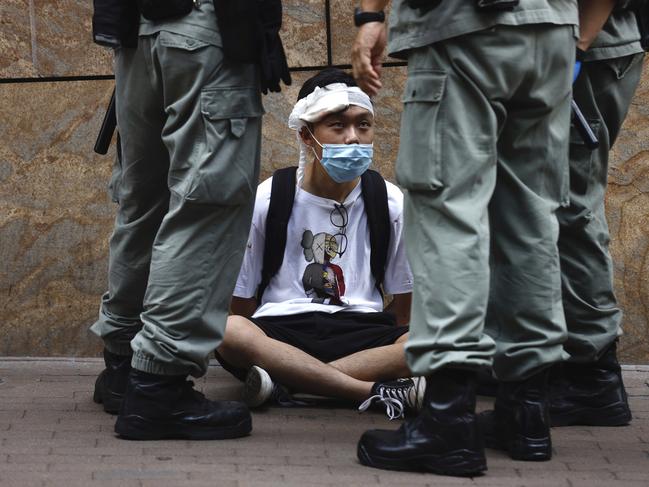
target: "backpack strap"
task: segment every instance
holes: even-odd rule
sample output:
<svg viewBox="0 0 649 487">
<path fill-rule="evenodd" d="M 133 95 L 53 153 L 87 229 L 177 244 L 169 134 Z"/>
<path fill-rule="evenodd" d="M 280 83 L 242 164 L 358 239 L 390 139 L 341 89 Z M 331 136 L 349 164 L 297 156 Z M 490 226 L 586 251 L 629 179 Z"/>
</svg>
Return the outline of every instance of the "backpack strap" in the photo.
<svg viewBox="0 0 649 487">
<path fill-rule="evenodd" d="M 288 225 L 295 197 L 296 167 L 289 167 L 275 171 L 272 182 L 269 208 L 266 219 L 266 225 L 262 271 L 262 277 L 257 294 L 258 303 L 261 303 L 262 296 L 271 279 L 279 270 L 283 262 L 284 250 L 286 245 Z M 377 288 L 383 294 L 381 287 L 383 283 L 391 232 L 387 192 L 387 188 L 384 179 L 377 171 L 367 170 L 361 177 L 361 190 L 368 222 L 371 252 L 370 259 L 371 273 L 375 279 Z"/>
<path fill-rule="evenodd" d="M 258 304 L 260 304 L 262 296 L 271 279 L 279 270 L 282 265 L 287 238 L 287 230 L 295 196 L 296 175 L 297 167 L 289 167 L 274 171 L 273 175 L 268 213 L 266 218 L 265 237 L 261 281 L 257 293 Z"/>
<path fill-rule="evenodd" d="M 391 232 L 386 182 L 379 173 L 373 170 L 366 170 L 361 177 L 361 186 L 363 199 L 368 222 L 371 252 L 370 260 L 371 272 L 376 282 L 376 286 L 383 296 L 382 286 L 384 278 Z"/>
</svg>

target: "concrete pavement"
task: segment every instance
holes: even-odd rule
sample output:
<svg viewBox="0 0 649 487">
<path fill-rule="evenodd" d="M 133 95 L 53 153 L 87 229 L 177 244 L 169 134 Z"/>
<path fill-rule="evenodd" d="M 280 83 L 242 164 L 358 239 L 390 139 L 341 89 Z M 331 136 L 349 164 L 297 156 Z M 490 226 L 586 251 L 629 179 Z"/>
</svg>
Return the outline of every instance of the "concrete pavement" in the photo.
<svg viewBox="0 0 649 487">
<path fill-rule="evenodd" d="M 344 485 L 483 486 L 648 487 L 649 480 L 649 366 L 625 366 L 624 374 L 634 418 L 631 426 L 618 428 L 568 427 L 553 430 L 554 456 L 553 461 L 540 463 L 514 462 L 501 452 L 487 450 L 489 471 L 483 477 L 468 479 L 370 469 L 359 464 L 355 456 L 356 441 L 367 428 L 398 428 L 399 421 L 390 422 L 379 412 L 357 413 L 353 408 L 269 409 L 253 414 L 253 435 L 243 439 L 202 442 L 176 441 L 137 442 L 121 440 L 113 434 L 114 417 L 107 415 L 92 400 L 93 381 L 104 365 L 99 359 L 52 359 L 0 358 L 0 486 L 130 487 L 239 486 L 275 485 L 290 486 L 321 485 Z M 207 376 L 196 383 L 211 398 L 236 398 L 240 386 L 221 367 L 212 366 Z M 479 409 L 486 409 L 490 402 L 481 399 Z"/>
</svg>

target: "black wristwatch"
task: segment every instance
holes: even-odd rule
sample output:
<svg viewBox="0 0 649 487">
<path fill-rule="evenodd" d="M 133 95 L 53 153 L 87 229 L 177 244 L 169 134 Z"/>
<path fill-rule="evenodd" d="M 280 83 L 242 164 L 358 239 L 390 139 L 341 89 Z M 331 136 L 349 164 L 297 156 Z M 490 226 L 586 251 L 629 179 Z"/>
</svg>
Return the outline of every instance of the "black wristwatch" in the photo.
<svg viewBox="0 0 649 487">
<path fill-rule="evenodd" d="M 385 14 L 383 11 L 375 12 L 367 12 L 361 11 L 360 7 L 356 7 L 354 13 L 354 23 L 356 27 L 358 27 L 366 23 L 373 22 L 379 22 L 383 23 L 385 20 Z"/>
<path fill-rule="evenodd" d="M 586 56 L 586 51 L 583 50 L 577 47 L 576 50 L 576 61 L 584 61 L 584 60 Z"/>
</svg>

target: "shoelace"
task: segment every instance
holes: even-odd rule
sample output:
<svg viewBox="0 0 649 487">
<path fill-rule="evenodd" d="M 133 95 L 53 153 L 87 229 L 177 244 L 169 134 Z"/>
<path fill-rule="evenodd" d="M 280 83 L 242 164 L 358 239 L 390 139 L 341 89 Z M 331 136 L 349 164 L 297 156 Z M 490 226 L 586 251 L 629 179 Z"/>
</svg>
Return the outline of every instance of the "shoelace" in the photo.
<svg viewBox="0 0 649 487">
<path fill-rule="evenodd" d="M 382 389 L 379 394 L 371 396 L 358 407 L 358 412 L 365 412 L 375 400 L 384 404 L 386 408 L 386 413 L 390 421 L 391 420 L 398 419 L 404 416 L 404 405 L 399 399 L 392 397 L 383 395 L 384 389 Z"/>
<path fill-rule="evenodd" d="M 399 380 L 403 385 L 399 387 L 381 386 L 379 389 L 379 393 L 383 396 L 387 396 L 398 399 L 404 406 L 407 405 L 414 408 L 416 406 L 410 402 L 412 402 L 410 398 L 409 393 L 412 388 L 414 384 L 412 381 L 403 379 L 403 382 Z"/>
</svg>

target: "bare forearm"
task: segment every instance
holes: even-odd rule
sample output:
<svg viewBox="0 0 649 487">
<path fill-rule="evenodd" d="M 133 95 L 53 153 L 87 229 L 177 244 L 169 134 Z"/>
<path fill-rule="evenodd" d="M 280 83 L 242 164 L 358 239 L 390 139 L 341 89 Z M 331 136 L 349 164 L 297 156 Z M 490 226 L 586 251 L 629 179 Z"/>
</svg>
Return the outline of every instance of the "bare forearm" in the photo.
<svg viewBox="0 0 649 487">
<path fill-rule="evenodd" d="M 384 10 L 388 4 L 390 0 L 361 0 L 361 11 L 367 11 L 376 12 Z"/>
<path fill-rule="evenodd" d="M 579 0 L 580 36 L 577 47 L 584 51 L 588 49 L 602 28 L 616 4 L 616 0 Z"/>
<path fill-rule="evenodd" d="M 360 26 L 351 53 L 353 74 L 360 88 L 365 91 L 368 95 L 373 96 L 377 94 L 382 86 L 381 79 L 382 57 L 387 41 L 386 27 L 384 23 L 374 22 L 368 22 Z M 368 12 L 375 12 L 382 11 L 388 4 L 390 0 L 361 0 L 361 10 Z"/>
<path fill-rule="evenodd" d="M 397 325 L 408 325 L 410 320 L 410 312 L 412 296 L 411 292 L 410 293 L 400 294 L 394 295 L 392 300 L 384 310 L 384 311 L 393 313 L 396 319 Z"/>
</svg>

